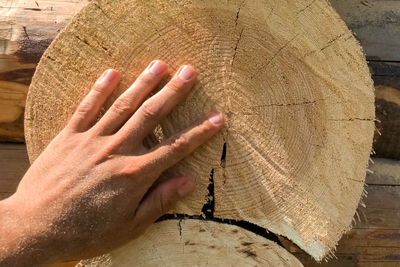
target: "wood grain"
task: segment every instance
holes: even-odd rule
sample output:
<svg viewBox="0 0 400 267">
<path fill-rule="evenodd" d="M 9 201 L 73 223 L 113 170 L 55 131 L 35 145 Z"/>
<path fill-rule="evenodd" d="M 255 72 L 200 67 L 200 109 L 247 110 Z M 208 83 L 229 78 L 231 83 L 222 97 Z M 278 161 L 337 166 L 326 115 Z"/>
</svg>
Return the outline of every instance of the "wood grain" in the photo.
<svg viewBox="0 0 400 267">
<path fill-rule="evenodd" d="M 13 91 L 4 87 L 3 81 L 16 83 L 14 88 L 29 85 L 37 63 L 45 50 L 57 34 L 88 1 L 84 0 L 64 1 L 60 0 L 10 1 L 1 0 L 0 6 L 0 43 L 4 47 L 0 52 L 0 113 L 7 114 L 6 118 L 0 115 L 0 141 L 7 141 L 24 142 L 23 123 L 24 102 L 12 98 Z M 400 89 L 400 66 L 398 48 L 400 44 L 400 1 L 378 0 L 330 0 L 331 4 L 341 16 L 360 42 L 366 53 L 374 80 L 377 85 L 385 85 Z M 399 137 L 399 135 L 386 137 L 385 131 L 382 136 L 375 144 L 377 157 L 385 157 L 392 152 L 386 153 L 386 148 L 391 146 L 381 145 L 385 139 Z M 398 148 L 391 158 L 400 159 Z M 16 92 L 25 98 L 27 93 L 16 89 Z M 376 112 L 380 111 L 379 105 Z M 381 120 L 383 124 L 386 120 Z"/>
<path fill-rule="evenodd" d="M 149 62 L 156 58 L 167 61 L 172 74 L 181 64 L 193 64 L 199 72 L 197 82 L 183 103 L 179 105 L 161 122 L 162 132 L 161 140 L 191 125 L 200 115 L 217 109 L 227 117 L 227 127 L 189 156 L 169 170 L 171 174 L 196 177 L 197 190 L 176 206 L 175 212 L 191 215 L 201 215 L 212 171 L 214 179 L 215 208 L 212 212 L 215 217 L 250 221 L 278 234 L 287 236 L 319 260 L 328 255 L 350 224 L 363 190 L 366 166 L 371 152 L 375 118 L 373 86 L 361 47 L 327 1 L 314 1 L 312 5 L 302 0 L 293 0 L 282 2 L 278 0 L 232 1 L 227 2 L 178 0 L 176 5 L 167 5 L 161 0 L 149 2 L 122 0 L 109 1 L 92 1 L 64 30 L 46 51 L 37 69 L 28 94 L 25 116 L 25 133 L 30 160 L 34 159 L 65 124 L 102 70 L 99 66 L 116 68 L 123 74 L 119 87 L 114 91 L 106 108 L 128 87 Z M 221 164 L 222 146 L 227 146 L 225 164 Z M 272 7 L 268 13 L 264 7 Z"/>
</svg>

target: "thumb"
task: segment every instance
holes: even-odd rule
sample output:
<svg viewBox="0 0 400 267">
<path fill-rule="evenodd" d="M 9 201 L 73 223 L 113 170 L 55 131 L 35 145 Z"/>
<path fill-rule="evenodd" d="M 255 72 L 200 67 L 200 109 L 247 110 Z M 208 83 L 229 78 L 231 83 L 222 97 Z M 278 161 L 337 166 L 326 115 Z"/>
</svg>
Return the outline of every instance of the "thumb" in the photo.
<svg viewBox="0 0 400 267">
<path fill-rule="evenodd" d="M 136 212 L 136 216 L 135 220 L 141 224 L 147 225 L 151 224 L 160 217 L 169 211 L 178 201 L 194 191 L 195 187 L 193 180 L 187 177 L 179 177 L 170 179 L 160 184 L 146 195 L 139 206 Z"/>
</svg>

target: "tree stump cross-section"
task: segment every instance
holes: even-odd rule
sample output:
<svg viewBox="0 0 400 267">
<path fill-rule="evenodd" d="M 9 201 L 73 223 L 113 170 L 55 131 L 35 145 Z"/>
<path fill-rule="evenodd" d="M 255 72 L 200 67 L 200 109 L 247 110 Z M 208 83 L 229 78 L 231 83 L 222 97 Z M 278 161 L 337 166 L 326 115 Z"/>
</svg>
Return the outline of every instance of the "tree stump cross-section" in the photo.
<svg viewBox="0 0 400 267">
<path fill-rule="evenodd" d="M 217 218 L 245 220 L 287 237 L 319 261 L 332 252 L 343 233 L 349 229 L 363 190 L 366 168 L 370 153 L 374 127 L 374 94 L 371 78 L 360 46 L 327 1 L 274 0 L 242 1 L 201 1 L 177 0 L 174 5 L 161 1 L 95 0 L 90 3 L 55 40 L 43 56 L 33 79 L 28 96 L 25 125 L 28 150 L 32 162 L 64 126 L 78 104 L 95 80 L 105 68 L 115 68 L 123 73 L 121 84 L 108 103 L 107 107 L 128 87 L 151 60 L 158 58 L 168 62 L 173 73 L 181 64 L 193 64 L 200 73 L 198 82 L 185 102 L 177 107 L 162 124 L 157 137 L 161 140 L 189 126 L 203 114 L 216 109 L 223 112 L 227 120 L 225 129 L 190 156 L 170 170 L 168 174 L 184 174 L 195 178 L 198 190 L 191 196 L 178 204 L 174 212 L 189 215 L 201 215 L 209 184 L 210 170 L 213 170 L 215 201 L 213 215 Z"/>
</svg>

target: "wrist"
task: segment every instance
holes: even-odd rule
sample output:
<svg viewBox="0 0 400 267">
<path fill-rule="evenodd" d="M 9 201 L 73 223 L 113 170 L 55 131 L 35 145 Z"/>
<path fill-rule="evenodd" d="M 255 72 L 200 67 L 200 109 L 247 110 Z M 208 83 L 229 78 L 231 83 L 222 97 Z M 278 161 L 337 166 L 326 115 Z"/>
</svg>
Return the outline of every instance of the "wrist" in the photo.
<svg viewBox="0 0 400 267">
<path fill-rule="evenodd" d="M 0 202 L 0 266 L 15 266 L 36 265 L 44 263 L 48 260 L 42 248 L 43 244 L 39 243 L 42 239 L 38 233 L 37 225 L 33 219 L 23 210 L 23 206 L 19 204 L 14 194 L 14 196 Z"/>
<path fill-rule="evenodd" d="M 19 225 L 20 224 L 18 216 L 15 211 L 12 204 L 12 198 L 0 201 L 0 265 L 6 265 L 3 263 L 11 263 L 10 261 L 14 256 L 18 254 L 18 249 L 21 235 Z"/>
</svg>

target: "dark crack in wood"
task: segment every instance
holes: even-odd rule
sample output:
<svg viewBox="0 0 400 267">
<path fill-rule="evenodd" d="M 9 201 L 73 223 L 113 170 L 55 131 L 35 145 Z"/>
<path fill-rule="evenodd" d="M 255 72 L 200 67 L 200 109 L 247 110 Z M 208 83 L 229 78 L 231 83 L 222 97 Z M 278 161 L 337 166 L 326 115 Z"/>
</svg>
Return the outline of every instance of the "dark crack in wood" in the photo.
<svg viewBox="0 0 400 267">
<path fill-rule="evenodd" d="M 105 17 L 110 19 L 110 17 L 100 5 L 96 3 L 93 4 L 103 13 Z"/>
<path fill-rule="evenodd" d="M 312 2 L 310 3 L 305 7 L 298 12 L 297 15 L 301 14 L 302 13 L 311 7 L 317 0 L 312 0 L 314 1 L 310 1 Z"/>
<path fill-rule="evenodd" d="M 31 42 L 31 40 L 27 32 L 26 27 L 27 26 L 23 26 L 23 30 L 26 37 L 29 42 Z"/>
<path fill-rule="evenodd" d="M 239 25 L 238 24 L 239 17 L 241 9 L 241 7 L 239 7 L 237 13 L 236 12 L 235 26 Z"/>
<path fill-rule="evenodd" d="M 232 57 L 231 66 L 233 66 L 235 60 L 237 55 L 239 45 L 242 38 L 243 33 L 244 29 L 243 27 L 239 35 L 239 39 L 238 37 L 234 50 L 234 53 Z"/>
<path fill-rule="evenodd" d="M 50 56 L 46 56 L 46 58 L 50 59 L 52 61 L 57 61 L 55 59 Z"/>
<path fill-rule="evenodd" d="M 253 233 L 266 239 L 274 242 L 283 248 L 283 245 L 278 237 L 278 236 L 262 227 L 244 220 L 234 220 L 230 219 L 212 218 L 205 218 L 200 215 L 195 215 L 191 216 L 183 214 L 166 214 L 158 219 L 155 223 L 170 220 L 179 220 L 178 229 L 182 221 L 192 219 L 192 220 L 209 221 L 236 226 L 245 230 Z M 182 230 L 180 227 L 180 234 Z M 238 232 L 234 232 L 234 234 Z"/>
<path fill-rule="evenodd" d="M 220 164 L 222 168 L 225 168 L 226 162 L 226 155 L 227 149 L 227 145 L 226 141 L 223 145 L 222 153 L 221 158 L 221 164 Z"/>
<path fill-rule="evenodd" d="M 76 38 L 80 41 L 87 45 L 90 45 L 87 40 L 81 38 L 80 36 L 76 35 L 75 34 L 75 38 Z"/>
<path fill-rule="evenodd" d="M 336 119 L 328 119 L 328 121 L 351 121 L 349 122 L 354 121 L 373 121 L 376 119 L 368 118 L 359 118 L 355 117 L 357 118 L 352 118 Z"/>
<path fill-rule="evenodd" d="M 180 238 L 182 235 L 182 225 L 181 224 L 183 220 L 183 218 L 182 218 L 180 219 L 179 219 L 177 224 L 179 233 Z"/>
<path fill-rule="evenodd" d="M 209 179 L 210 182 L 207 189 L 208 189 L 207 201 L 206 202 L 203 206 L 202 209 L 202 213 L 203 213 L 205 218 L 208 219 L 213 219 L 214 217 L 215 205 L 215 201 L 214 182 L 214 178 L 215 170 L 213 169 L 212 168 Z"/>
<path fill-rule="evenodd" d="M 267 63 L 265 67 L 268 67 L 282 51 L 292 42 L 297 38 L 299 34 L 296 34 L 293 38 L 288 41 L 280 48 L 278 50 L 271 58 Z"/>
<path fill-rule="evenodd" d="M 33 11 L 42 11 L 42 9 L 38 8 L 23 8 L 24 10 Z"/>
</svg>

